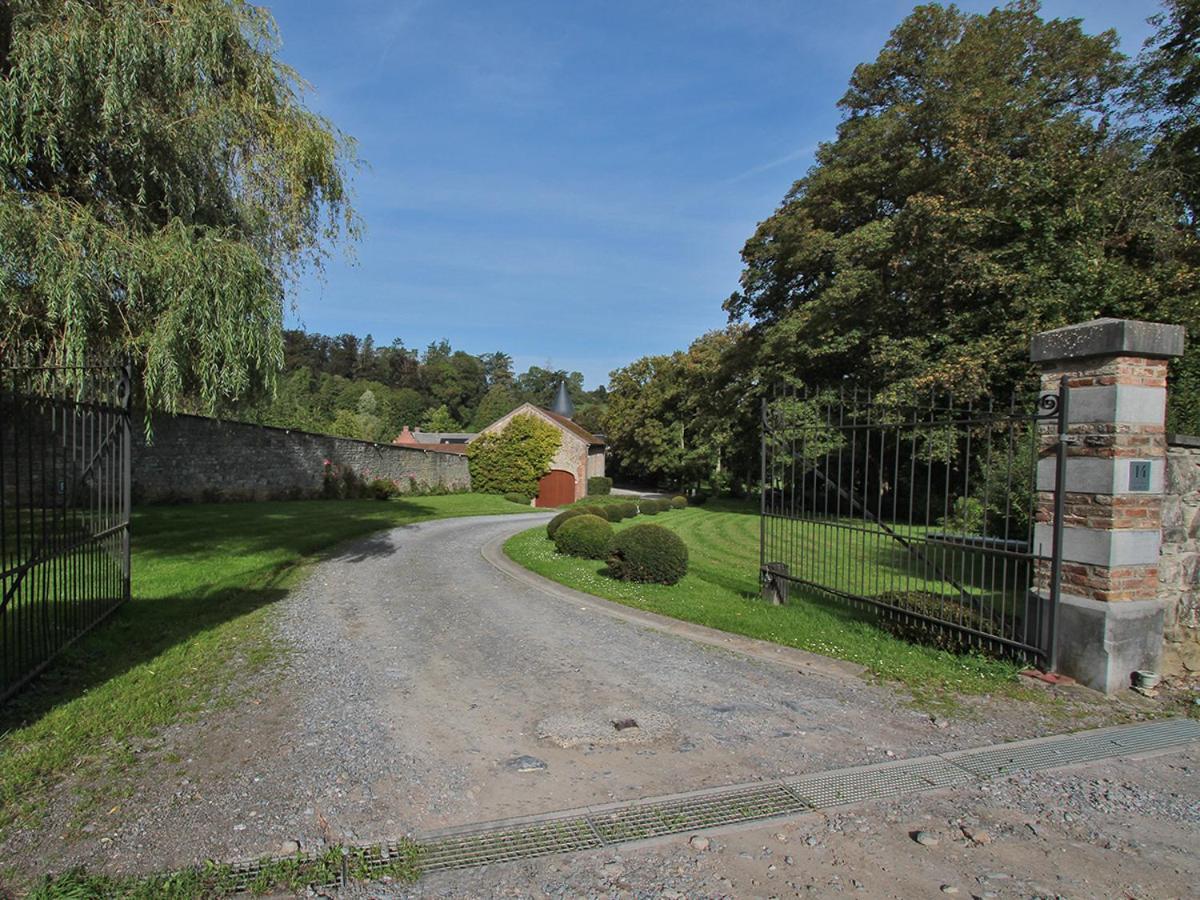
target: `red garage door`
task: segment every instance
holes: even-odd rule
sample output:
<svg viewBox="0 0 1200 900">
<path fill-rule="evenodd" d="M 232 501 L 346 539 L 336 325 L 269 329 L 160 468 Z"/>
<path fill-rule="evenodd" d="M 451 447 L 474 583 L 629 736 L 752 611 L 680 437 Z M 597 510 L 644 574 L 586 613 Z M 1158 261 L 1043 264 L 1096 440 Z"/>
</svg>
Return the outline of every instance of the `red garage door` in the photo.
<svg viewBox="0 0 1200 900">
<path fill-rule="evenodd" d="M 540 507 L 554 507 L 571 503 L 575 500 L 575 478 L 571 473 L 561 470 L 552 470 L 539 480 L 539 488 L 535 506 Z"/>
</svg>

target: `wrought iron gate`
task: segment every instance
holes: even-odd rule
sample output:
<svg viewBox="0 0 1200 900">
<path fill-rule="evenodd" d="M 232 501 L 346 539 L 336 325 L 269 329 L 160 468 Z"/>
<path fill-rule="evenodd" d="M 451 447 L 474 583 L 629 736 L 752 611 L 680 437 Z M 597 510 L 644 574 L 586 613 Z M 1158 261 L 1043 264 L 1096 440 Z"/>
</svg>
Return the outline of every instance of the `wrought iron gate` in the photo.
<svg viewBox="0 0 1200 900">
<path fill-rule="evenodd" d="M 1053 668 L 1061 562 L 1062 492 L 1037 494 L 1038 462 L 1056 470 L 1055 485 L 1063 485 L 1068 390 L 1064 379 L 1057 393 L 1044 394 L 1028 407 L 1014 399 L 1001 408 L 992 402 L 956 406 L 952 400 L 915 407 L 884 406 L 858 390 L 804 393 L 785 388 L 763 403 L 760 569 L 765 591 L 781 602 L 797 591 L 835 598 L 876 617 L 892 631 L 955 650 L 975 649 L 1012 655 Z"/>
<path fill-rule="evenodd" d="M 130 416 L 131 374 L 127 365 L 37 366 L 0 369 L 0 702 L 8 698 L 47 666 L 65 648 L 112 613 L 130 595 Z"/>
</svg>

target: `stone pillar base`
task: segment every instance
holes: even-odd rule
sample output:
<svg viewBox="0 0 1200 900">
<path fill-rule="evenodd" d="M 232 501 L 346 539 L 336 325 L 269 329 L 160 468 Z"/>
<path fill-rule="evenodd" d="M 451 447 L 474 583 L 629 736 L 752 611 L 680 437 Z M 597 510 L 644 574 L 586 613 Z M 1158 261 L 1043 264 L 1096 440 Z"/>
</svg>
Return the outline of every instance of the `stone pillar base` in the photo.
<svg viewBox="0 0 1200 900">
<path fill-rule="evenodd" d="M 1130 673 L 1139 670 L 1158 671 L 1162 649 L 1162 637 L 1166 606 L 1157 600 L 1106 602 L 1064 595 L 1060 599 L 1057 624 L 1058 646 L 1058 670 L 1071 676 L 1084 685 L 1108 694 L 1130 687 Z"/>
</svg>

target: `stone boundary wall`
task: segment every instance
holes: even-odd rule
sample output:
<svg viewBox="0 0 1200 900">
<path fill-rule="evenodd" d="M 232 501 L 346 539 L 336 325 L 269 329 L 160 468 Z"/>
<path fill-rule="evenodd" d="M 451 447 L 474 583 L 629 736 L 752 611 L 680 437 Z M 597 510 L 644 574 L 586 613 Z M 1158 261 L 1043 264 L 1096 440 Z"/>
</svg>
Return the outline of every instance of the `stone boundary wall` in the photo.
<svg viewBox="0 0 1200 900">
<path fill-rule="evenodd" d="M 1164 629 L 1164 670 L 1177 670 L 1182 667 L 1200 672 L 1200 436 L 1169 435 L 1165 478 L 1158 597 L 1166 606 Z"/>
<path fill-rule="evenodd" d="M 381 478 L 395 481 L 402 492 L 440 490 L 457 492 L 470 490 L 469 462 L 463 455 L 363 441 L 198 416 L 155 414 L 152 419 L 153 442 L 146 443 L 142 413 L 133 413 L 133 495 L 135 503 L 285 499 L 297 499 L 321 496 L 325 460 L 338 467 L 347 467 L 366 480 Z"/>
</svg>

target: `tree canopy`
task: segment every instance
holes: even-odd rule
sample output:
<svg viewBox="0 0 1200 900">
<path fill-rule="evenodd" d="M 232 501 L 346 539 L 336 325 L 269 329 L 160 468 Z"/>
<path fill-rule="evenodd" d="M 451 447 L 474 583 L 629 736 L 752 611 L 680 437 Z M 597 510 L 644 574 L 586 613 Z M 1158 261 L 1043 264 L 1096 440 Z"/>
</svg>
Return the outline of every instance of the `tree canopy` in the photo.
<svg viewBox="0 0 1200 900">
<path fill-rule="evenodd" d="M 7 0 L 0 18 L 0 350 L 6 357 L 47 358 L 76 363 L 105 356 L 131 356 L 142 373 L 150 403 L 176 409 L 182 404 L 211 409 L 272 381 L 284 358 L 281 335 L 285 288 L 305 267 L 319 267 L 332 241 L 358 232 L 347 187 L 347 171 L 354 161 L 354 144 L 303 103 L 304 86 L 297 75 L 277 60 L 278 34 L 267 11 L 239 0 L 184 0 L 170 4 L 118 0 Z"/>
<path fill-rule="evenodd" d="M 1122 103 L 1138 73 L 1118 51 L 1115 32 L 1087 35 L 1077 19 L 1044 21 L 1034 0 L 1021 0 L 979 16 L 934 4 L 917 7 L 893 32 L 877 58 L 856 68 L 840 105 L 845 114 L 835 140 L 820 145 L 815 164 L 744 246 L 741 288 L 725 305 L 732 318 L 750 320 L 759 347 L 758 365 L 767 381 L 791 374 L 811 384 L 827 384 L 849 375 L 900 400 L 933 389 L 969 396 L 1003 392 L 1030 379 L 1027 348 L 1034 333 L 1105 314 L 1200 325 L 1195 231 L 1182 225 L 1166 175 L 1130 122 L 1135 112 Z"/>
<path fill-rule="evenodd" d="M 545 406 L 560 381 L 566 381 L 576 407 L 576 420 L 586 428 L 599 431 L 606 398 L 605 388 L 585 391 L 580 373 L 534 367 L 516 377 L 512 372 L 512 357 L 500 350 L 476 356 L 454 348 L 447 340 L 434 341 L 421 352 L 408 348 L 400 338 L 379 347 L 371 335 L 360 337 L 349 333 L 332 336 L 296 330 L 283 331 L 283 373 L 274 392 L 260 392 L 245 400 L 220 406 L 220 413 L 239 420 L 376 441 L 390 441 L 406 426 L 435 431 L 478 431 L 526 401 Z M 360 404 L 364 392 L 370 392 L 375 411 L 366 412 Z"/>
<path fill-rule="evenodd" d="M 733 327 L 697 339 L 687 351 L 642 358 L 613 372 L 604 422 L 616 470 L 629 477 L 682 485 L 702 480 L 718 487 L 754 471 L 758 401 L 776 384 L 799 381 L 817 389 L 848 383 L 871 388 L 886 402 L 951 392 L 961 399 L 1004 395 L 1036 383 L 1027 353 L 1033 333 L 1107 314 L 1183 324 L 1200 336 L 1200 0 L 1167 0 L 1153 35 L 1136 62 L 1119 54 L 1114 32 L 1088 35 L 1077 19 L 1044 20 L 1037 2 L 1022 0 L 979 16 L 937 4 L 920 5 L 897 26 L 876 58 L 857 67 L 839 104 L 844 114 L 834 139 L 820 145 L 813 165 L 744 245 L 741 289 L 725 302 Z M 1200 433 L 1200 341 L 1193 339 L 1185 357 L 1172 363 L 1169 428 Z"/>
<path fill-rule="evenodd" d="M 749 480 L 755 463 L 757 408 L 754 402 L 749 362 L 742 354 L 745 328 L 734 326 L 725 330 L 711 332 L 696 339 L 686 351 L 642 358 L 612 372 L 602 426 L 612 448 L 614 468 L 627 477 L 652 483 L 693 484 L 705 481 L 727 487 L 734 478 Z"/>
</svg>

